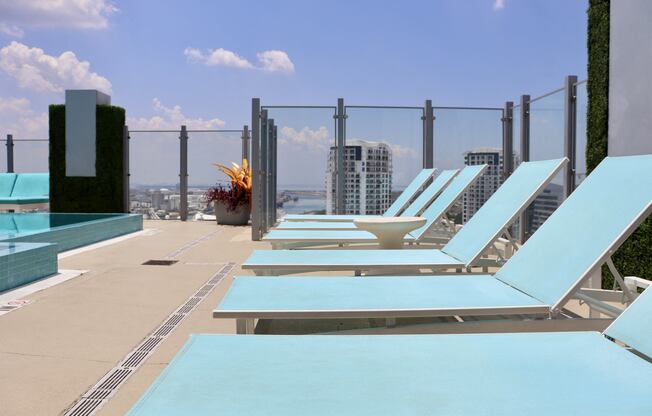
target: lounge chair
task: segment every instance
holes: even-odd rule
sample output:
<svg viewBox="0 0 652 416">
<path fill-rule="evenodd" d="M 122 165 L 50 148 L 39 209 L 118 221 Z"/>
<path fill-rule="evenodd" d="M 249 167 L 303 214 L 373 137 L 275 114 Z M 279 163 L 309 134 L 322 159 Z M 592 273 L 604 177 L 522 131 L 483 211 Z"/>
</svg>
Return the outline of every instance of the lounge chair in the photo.
<svg viewBox="0 0 652 416">
<path fill-rule="evenodd" d="M 422 213 L 452 180 L 459 172 L 458 168 L 451 170 L 443 170 L 424 191 L 397 216 L 401 217 L 415 217 Z M 273 228 L 275 230 L 323 230 L 327 231 L 338 230 L 357 230 L 356 225 L 352 222 L 338 221 L 283 221 Z"/>
<path fill-rule="evenodd" d="M 292 272 L 319 271 L 327 270 L 364 272 L 369 270 L 382 271 L 399 269 L 416 271 L 423 269 L 461 268 L 476 265 L 482 256 L 530 204 L 566 163 L 567 159 L 523 163 L 499 188 L 448 243 L 441 250 L 433 249 L 372 250 L 339 250 L 335 253 L 331 250 L 257 250 L 244 262 L 242 269 L 252 270 L 257 274 L 284 274 Z M 408 236 L 414 243 L 424 237 L 428 227 L 442 217 L 463 194 L 475 176 L 465 168 L 431 205 L 425 213 L 433 221 Z M 375 235 L 361 231 L 356 231 L 359 241 L 375 242 Z M 316 238 L 325 238 L 322 233 L 313 233 Z M 344 238 L 344 232 L 331 232 Z M 352 232 L 346 232 L 350 238 Z"/>
<path fill-rule="evenodd" d="M 49 207 L 49 174 L 45 173 L 23 173 L 19 174 L 0 174 L 0 210 L 10 210 L 18 212 L 23 210 L 46 209 Z"/>
<path fill-rule="evenodd" d="M 435 169 L 422 169 L 419 173 L 410 183 L 386 211 L 382 216 L 398 216 L 407 206 L 419 193 L 425 186 L 436 171 Z M 375 216 L 363 215 L 323 215 L 301 214 L 289 214 L 280 219 L 283 221 L 318 221 L 322 222 L 326 221 L 337 222 L 352 222 L 356 219 L 361 218 L 369 218 Z M 381 217 L 380 215 L 374 217 Z"/>
<path fill-rule="evenodd" d="M 274 249 L 291 248 L 299 248 L 311 246 L 359 244 L 378 244 L 378 239 L 374 234 L 361 230 L 331 230 L 327 231 L 317 230 L 288 230 L 276 229 L 267 233 L 261 240 L 271 243 Z M 486 164 L 465 167 L 450 183 L 439 196 L 420 216 L 427 219 L 426 225 L 407 234 L 404 239 L 404 243 L 416 243 L 421 241 L 427 232 L 463 194 L 467 190 L 478 180 L 486 168 Z M 440 210 L 442 206 L 446 207 L 445 211 Z"/>
<path fill-rule="evenodd" d="M 213 313 L 215 318 L 236 318 L 239 333 L 252 332 L 255 318 L 285 318 L 302 319 L 325 318 L 388 318 L 423 317 L 499 315 L 505 317 L 516 317 L 522 314 L 544 318 L 554 318 L 560 316 L 565 305 L 574 295 L 586 279 L 601 268 L 611 255 L 652 211 L 652 155 L 606 158 L 507 262 L 493 275 L 453 276 L 401 276 L 352 278 L 334 277 L 236 277 L 229 290 Z M 452 239 L 460 253 L 467 249 Z"/>
<path fill-rule="evenodd" d="M 649 390 L 652 382 L 652 290 L 648 289 L 603 332 L 565 332 L 433 335 L 337 336 L 330 335 L 283 336 L 192 335 L 183 348 L 129 412 L 129 416 L 190 415 L 428 415 L 497 415 L 506 416 L 566 414 L 571 415 L 652 415 L 652 395 Z M 627 344 L 636 354 L 611 340 Z"/>
</svg>

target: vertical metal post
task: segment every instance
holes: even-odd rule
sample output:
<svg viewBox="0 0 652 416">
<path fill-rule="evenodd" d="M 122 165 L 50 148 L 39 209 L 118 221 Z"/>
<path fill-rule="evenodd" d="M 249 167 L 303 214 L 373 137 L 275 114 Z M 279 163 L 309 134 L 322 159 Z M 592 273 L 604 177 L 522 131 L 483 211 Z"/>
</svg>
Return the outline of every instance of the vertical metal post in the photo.
<svg viewBox="0 0 652 416">
<path fill-rule="evenodd" d="M 273 185 L 274 166 L 273 162 L 274 134 L 275 127 L 274 119 L 269 119 L 268 122 L 267 158 L 266 181 L 267 194 L 266 209 L 266 222 L 267 228 L 271 228 L 274 224 L 273 217 L 273 211 L 275 211 L 275 201 Z"/>
<path fill-rule="evenodd" d="M 13 135 L 8 133 L 6 142 L 7 152 L 7 173 L 14 173 L 14 148 Z"/>
<path fill-rule="evenodd" d="M 529 126 L 530 118 L 530 95 L 522 95 L 520 99 L 520 106 L 521 110 L 520 115 L 520 144 L 521 162 L 527 162 L 530 158 L 530 124 Z M 529 208 L 524 210 L 520 216 L 519 227 L 519 239 L 521 243 L 525 242 L 527 237 L 526 232 L 528 224 L 528 214 Z"/>
<path fill-rule="evenodd" d="M 127 124 L 123 128 L 123 212 L 127 213 L 130 212 L 130 168 L 129 164 L 130 158 L 130 141 L 129 130 Z"/>
<path fill-rule="evenodd" d="M 276 224 L 277 220 L 277 207 L 276 209 L 277 194 L 278 165 L 277 140 L 278 139 L 277 132 L 277 127 L 278 126 L 274 125 L 272 136 L 272 168 L 272 193 L 272 209 L 271 207 L 272 215 L 272 224 Z"/>
<path fill-rule="evenodd" d="M 434 115 L 432 105 L 432 100 L 426 100 L 424 105 L 423 126 L 423 168 L 433 168 L 434 164 Z"/>
<path fill-rule="evenodd" d="M 251 207 L 252 241 L 259 241 L 262 236 L 260 217 L 261 209 L 261 197 L 260 164 L 261 118 L 260 98 L 252 98 L 251 145 L 251 159 L 250 163 L 252 175 L 252 203 Z"/>
<path fill-rule="evenodd" d="M 513 102 L 507 101 L 505 104 L 503 111 L 502 123 L 503 135 L 503 178 L 505 179 L 510 176 L 514 169 L 513 162 Z"/>
<path fill-rule="evenodd" d="M 187 221 L 188 209 L 188 157 L 187 153 L 188 149 L 188 133 L 185 125 L 182 124 L 180 134 L 180 175 L 179 173 L 180 181 L 180 221 Z"/>
<path fill-rule="evenodd" d="M 337 118 L 337 137 L 336 141 L 337 149 L 336 154 L 337 158 L 336 163 L 336 214 L 345 214 L 345 187 L 346 181 L 345 160 L 345 149 L 346 137 L 345 122 L 346 116 L 343 98 L 338 98 L 336 120 Z"/>
<path fill-rule="evenodd" d="M 249 139 L 250 141 L 249 133 L 249 129 L 247 125 L 244 125 L 243 129 L 243 133 L 241 138 L 242 140 L 242 160 L 247 160 L 250 164 L 249 149 Z"/>
<path fill-rule="evenodd" d="M 268 165 L 268 150 L 269 134 L 268 111 L 264 109 L 261 112 L 261 126 L 260 161 L 260 182 L 261 200 L 260 204 L 261 208 L 260 215 L 260 227 L 263 234 L 267 232 L 268 228 L 267 218 L 268 220 L 268 183 L 267 179 Z"/>
<path fill-rule="evenodd" d="M 576 113 L 577 109 L 576 100 L 576 90 L 577 76 L 573 75 L 565 76 L 564 90 L 565 88 L 564 117 L 564 136 L 565 156 L 570 160 L 565 170 L 565 193 L 567 198 L 572 193 L 575 187 L 576 161 Z"/>
</svg>

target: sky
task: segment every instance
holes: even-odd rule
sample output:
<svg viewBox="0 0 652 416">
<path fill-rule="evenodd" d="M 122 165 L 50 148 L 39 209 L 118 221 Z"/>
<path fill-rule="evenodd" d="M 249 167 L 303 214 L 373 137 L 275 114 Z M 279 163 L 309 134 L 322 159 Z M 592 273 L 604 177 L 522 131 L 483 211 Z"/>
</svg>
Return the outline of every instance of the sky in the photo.
<svg viewBox="0 0 652 416">
<path fill-rule="evenodd" d="M 521 93 L 536 97 L 562 86 L 564 75 L 573 74 L 586 79 L 586 0 L 558 0 L 302 1 L 279 0 L 275 1 L 69 0 L 0 0 L 0 135 L 13 134 L 16 139 L 47 139 L 47 105 L 63 102 L 65 89 L 95 88 L 111 94 L 113 104 L 126 108 L 129 129 L 178 129 L 182 123 L 196 129 L 238 129 L 251 122 L 251 97 L 260 97 L 263 105 L 306 105 L 335 106 L 341 96 L 347 105 L 421 106 L 427 98 L 436 106 L 502 107 L 507 99 L 517 102 Z M 332 109 L 292 110 L 269 109 L 279 128 L 279 184 L 323 186 L 328 150 L 334 135 Z M 395 187 L 407 183 L 418 169 L 421 158 L 421 110 L 391 110 L 347 108 L 347 139 L 383 140 L 392 143 Z M 477 146 L 500 146 L 500 111 L 441 110 L 435 112 L 435 160 L 438 168 L 458 167 L 465 151 Z M 132 183 L 175 183 L 178 163 L 177 134 L 132 134 Z M 238 160 L 240 143 L 238 134 L 194 133 L 190 143 L 190 183 L 212 183 L 219 176 L 210 163 Z M 533 109 L 533 135 L 541 138 L 533 147 L 536 153 L 553 156 L 560 145 L 558 95 L 540 102 L 538 114 Z M 16 169 L 20 171 L 47 170 L 47 142 L 16 143 Z M 5 148 L 0 149 L 0 169 L 4 169 Z"/>
</svg>

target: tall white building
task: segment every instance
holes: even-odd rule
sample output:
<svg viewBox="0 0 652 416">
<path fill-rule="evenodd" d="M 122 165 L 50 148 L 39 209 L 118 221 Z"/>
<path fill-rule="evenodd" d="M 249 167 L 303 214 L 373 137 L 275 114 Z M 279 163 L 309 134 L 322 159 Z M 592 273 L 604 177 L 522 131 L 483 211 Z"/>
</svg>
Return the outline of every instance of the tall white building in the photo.
<svg viewBox="0 0 652 416">
<path fill-rule="evenodd" d="M 471 165 L 488 164 L 488 168 L 485 172 L 467 192 L 463 195 L 463 222 L 466 223 L 498 188 L 503 182 L 503 158 L 502 149 L 498 148 L 478 148 L 464 153 L 464 161 L 466 166 Z M 514 166 L 518 165 L 516 156 L 514 155 Z"/>
<path fill-rule="evenodd" d="M 345 147 L 344 161 L 345 179 L 345 214 L 355 214 L 378 215 L 383 214 L 391 204 L 392 170 L 392 155 L 390 146 L 386 143 L 357 140 L 350 140 Z M 327 214 L 332 214 L 336 212 L 336 147 L 330 147 L 326 180 Z"/>
</svg>

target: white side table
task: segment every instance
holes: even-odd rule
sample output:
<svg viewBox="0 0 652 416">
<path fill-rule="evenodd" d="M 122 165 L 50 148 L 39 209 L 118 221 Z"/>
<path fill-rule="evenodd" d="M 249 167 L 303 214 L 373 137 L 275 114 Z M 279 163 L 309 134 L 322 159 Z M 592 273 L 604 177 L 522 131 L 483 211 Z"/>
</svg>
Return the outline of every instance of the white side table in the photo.
<svg viewBox="0 0 652 416">
<path fill-rule="evenodd" d="M 426 223 L 426 219 L 421 217 L 383 217 L 381 218 L 359 219 L 354 220 L 355 226 L 359 229 L 370 232 L 378 238 L 381 249 L 402 249 L 405 235 L 412 231 L 421 227 Z"/>
</svg>

